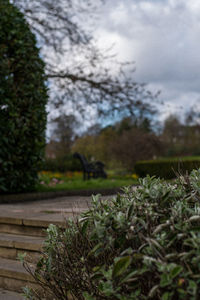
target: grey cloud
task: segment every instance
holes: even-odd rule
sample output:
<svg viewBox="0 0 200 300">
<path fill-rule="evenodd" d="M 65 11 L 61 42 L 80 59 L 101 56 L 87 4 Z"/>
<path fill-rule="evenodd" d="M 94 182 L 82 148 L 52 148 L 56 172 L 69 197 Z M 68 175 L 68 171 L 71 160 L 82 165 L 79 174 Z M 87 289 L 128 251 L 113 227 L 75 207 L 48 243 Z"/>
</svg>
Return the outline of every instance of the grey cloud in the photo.
<svg viewBox="0 0 200 300">
<path fill-rule="evenodd" d="M 200 97 L 200 5 L 200 1 L 194 0 L 166 0 L 162 1 L 148 0 L 142 1 L 122 0 L 109 0 L 104 8 L 103 16 L 97 31 L 97 35 L 104 34 L 104 41 L 106 38 L 106 34 L 112 39 L 117 42 L 116 48 L 121 58 L 135 61 L 137 70 L 135 74 L 136 79 L 143 82 L 147 82 L 152 86 L 159 86 L 162 91 L 162 100 L 178 104 L 184 104 L 187 108 L 191 102 L 199 101 Z"/>
</svg>

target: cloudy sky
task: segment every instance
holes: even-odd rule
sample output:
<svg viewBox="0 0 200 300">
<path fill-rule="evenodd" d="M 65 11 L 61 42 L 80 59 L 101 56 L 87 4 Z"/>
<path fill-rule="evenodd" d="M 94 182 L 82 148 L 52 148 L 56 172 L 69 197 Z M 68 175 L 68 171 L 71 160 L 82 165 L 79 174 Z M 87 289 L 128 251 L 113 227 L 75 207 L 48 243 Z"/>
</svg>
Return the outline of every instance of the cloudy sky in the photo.
<svg viewBox="0 0 200 300">
<path fill-rule="evenodd" d="M 200 104 L 200 0 L 107 0 L 105 5 L 101 9 L 95 31 L 95 35 L 101 47 L 110 45 L 115 42 L 115 51 L 121 60 L 128 60 L 135 61 L 136 70 L 134 78 L 138 81 L 147 83 L 152 90 L 161 90 L 160 99 L 167 103 L 162 110 L 162 117 L 164 117 L 170 112 L 175 112 L 180 113 L 195 103 Z"/>
</svg>

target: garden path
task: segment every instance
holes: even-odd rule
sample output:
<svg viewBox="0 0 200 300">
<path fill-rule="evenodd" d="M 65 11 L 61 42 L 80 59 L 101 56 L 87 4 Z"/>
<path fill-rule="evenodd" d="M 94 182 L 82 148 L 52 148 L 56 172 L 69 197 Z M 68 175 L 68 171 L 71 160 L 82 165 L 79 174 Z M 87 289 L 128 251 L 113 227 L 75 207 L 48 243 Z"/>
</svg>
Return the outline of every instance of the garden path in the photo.
<svg viewBox="0 0 200 300">
<path fill-rule="evenodd" d="M 0 273 L 0 300 L 22 300 L 24 299 L 19 292 L 26 284 L 26 280 L 31 280 L 26 276 L 28 276 L 25 271 L 16 259 L 15 257 L 10 257 L 11 253 L 18 252 L 26 252 L 30 250 L 35 251 L 36 246 L 40 244 L 43 238 L 36 236 L 39 232 L 38 227 L 48 226 L 49 221 L 53 223 L 61 222 L 65 223 L 65 220 L 70 217 L 77 217 L 82 211 L 87 210 L 91 203 L 91 197 L 81 196 L 69 196 L 67 197 L 61 197 L 53 199 L 32 201 L 18 203 L 0 204 Z M 28 227 L 31 231 L 30 236 L 25 236 L 28 235 Z M 102 198 L 109 198 L 112 196 L 102 196 Z M 19 278 L 25 281 L 20 282 Z M 34 234 L 33 235 L 33 227 L 34 228 Z"/>
<path fill-rule="evenodd" d="M 53 199 L 30 201 L 19 203 L 0 204 L 0 217 L 8 217 L 25 218 L 38 220 L 55 221 L 64 221 L 64 219 L 78 215 L 83 211 L 87 210 L 90 205 L 91 201 L 91 197 L 81 196 L 70 196 L 66 197 L 61 197 Z M 102 198 L 109 198 L 113 196 L 102 196 Z"/>
</svg>

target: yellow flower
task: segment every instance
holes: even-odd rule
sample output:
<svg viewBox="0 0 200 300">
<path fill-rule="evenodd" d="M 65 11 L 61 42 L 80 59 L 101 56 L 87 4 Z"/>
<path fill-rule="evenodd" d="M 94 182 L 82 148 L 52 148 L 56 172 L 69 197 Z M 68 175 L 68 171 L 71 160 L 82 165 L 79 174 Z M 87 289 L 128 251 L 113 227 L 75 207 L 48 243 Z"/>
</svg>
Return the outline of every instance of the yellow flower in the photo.
<svg viewBox="0 0 200 300">
<path fill-rule="evenodd" d="M 134 179 L 138 179 L 138 175 L 134 173 L 133 175 L 132 173 L 132 178 Z"/>
<path fill-rule="evenodd" d="M 61 173 L 55 172 L 57 173 L 52 174 L 55 175 L 52 177 L 61 178 L 63 175 Z"/>
</svg>

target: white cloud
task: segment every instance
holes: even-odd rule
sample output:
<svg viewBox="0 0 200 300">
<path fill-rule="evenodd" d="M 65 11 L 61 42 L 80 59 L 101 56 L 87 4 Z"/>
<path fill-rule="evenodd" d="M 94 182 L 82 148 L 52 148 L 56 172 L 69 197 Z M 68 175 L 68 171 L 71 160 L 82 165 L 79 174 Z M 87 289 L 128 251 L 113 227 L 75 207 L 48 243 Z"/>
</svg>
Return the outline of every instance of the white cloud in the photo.
<svg viewBox="0 0 200 300">
<path fill-rule="evenodd" d="M 162 90 L 161 99 L 170 103 L 175 107 L 183 106 L 184 109 L 196 101 L 200 101 L 200 81 L 199 77 L 200 63 L 200 45 L 199 41 L 200 33 L 200 0 L 143 0 L 139 1 L 127 0 L 108 0 L 102 12 L 102 17 L 95 34 L 101 46 L 108 46 L 115 41 L 115 51 L 120 59 L 135 61 L 137 70 L 135 74 L 136 80 L 149 83 L 149 86 L 153 88 L 158 87 Z"/>
</svg>

